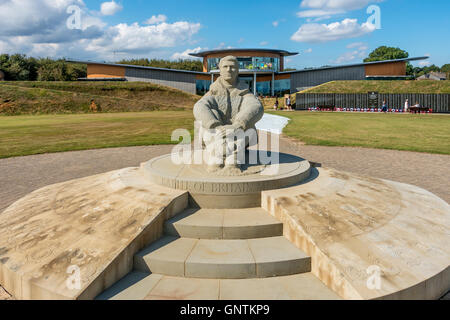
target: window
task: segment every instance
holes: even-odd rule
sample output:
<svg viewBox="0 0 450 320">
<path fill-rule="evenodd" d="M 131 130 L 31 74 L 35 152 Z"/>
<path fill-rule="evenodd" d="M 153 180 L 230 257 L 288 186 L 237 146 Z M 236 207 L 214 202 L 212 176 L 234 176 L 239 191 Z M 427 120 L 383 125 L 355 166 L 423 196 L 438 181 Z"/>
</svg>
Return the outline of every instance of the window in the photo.
<svg viewBox="0 0 450 320">
<path fill-rule="evenodd" d="M 282 79 L 280 80 L 275 80 L 275 88 L 274 92 L 276 96 L 282 96 L 285 94 L 289 94 L 291 89 L 291 83 L 290 79 Z"/>
<path fill-rule="evenodd" d="M 218 70 L 219 68 L 219 66 L 220 58 L 209 58 L 208 61 L 208 72 L 212 70 Z"/>
<path fill-rule="evenodd" d="M 265 81 L 263 82 L 257 82 L 256 87 L 257 92 L 258 96 L 260 94 L 264 96 L 270 96 L 271 94 L 271 82 L 269 81 Z"/>
<path fill-rule="evenodd" d="M 209 80 L 196 80 L 196 91 L 197 95 L 201 95 L 201 96 L 205 94 L 209 91 L 211 83 L 211 81 Z"/>
<path fill-rule="evenodd" d="M 239 70 L 263 70 L 279 72 L 280 70 L 280 58 L 264 57 L 237 57 L 239 64 Z M 208 73 L 212 70 L 218 70 L 219 68 L 220 58 L 208 58 Z"/>
</svg>

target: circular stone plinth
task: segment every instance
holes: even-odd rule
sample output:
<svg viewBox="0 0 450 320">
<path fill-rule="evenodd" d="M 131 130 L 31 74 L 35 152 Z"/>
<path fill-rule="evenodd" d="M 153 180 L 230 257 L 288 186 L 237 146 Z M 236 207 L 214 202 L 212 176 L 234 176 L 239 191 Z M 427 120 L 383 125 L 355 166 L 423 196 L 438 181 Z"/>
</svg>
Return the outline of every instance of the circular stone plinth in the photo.
<svg viewBox="0 0 450 320">
<path fill-rule="evenodd" d="M 211 173 L 207 171 L 207 165 L 190 165 L 174 163 L 170 154 L 153 159 L 141 165 L 141 173 L 153 183 L 175 189 L 188 191 L 196 203 L 203 208 L 246 208 L 260 206 L 261 202 L 261 192 L 265 190 L 272 190 L 291 186 L 310 177 L 311 165 L 307 160 L 291 155 L 281 153 L 277 154 L 273 153 L 271 159 L 280 159 L 271 164 L 263 166 L 259 165 L 247 166 L 245 171 L 242 175 L 230 176 L 225 176 L 218 173 Z"/>
</svg>

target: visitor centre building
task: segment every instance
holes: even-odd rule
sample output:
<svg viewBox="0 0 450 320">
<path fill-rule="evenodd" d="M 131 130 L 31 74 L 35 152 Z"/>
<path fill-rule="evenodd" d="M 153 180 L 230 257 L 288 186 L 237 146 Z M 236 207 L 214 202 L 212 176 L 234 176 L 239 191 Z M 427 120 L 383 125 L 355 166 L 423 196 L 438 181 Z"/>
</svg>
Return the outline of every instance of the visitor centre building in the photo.
<svg viewBox="0 0 450 320">
<path fill-rule="evenodd" d="M 406 65 L 408 61 L 421 60 L 427 59 L 429 57 L 419 57 L 336 66 L 331 66 L 298 70 L 285 70 L 285 57 L 294 56 L 299 53 L 273 49 L 221 49 L 189 54 L 194 57 L 203 59 L 203 68 L 202 72 L 159 68 L 109 63 L 71 60 L 71 62 L 87 64 L 87 78 L 79 80 L 98 81 L 112 80 L 121 81 L 143 81 L 167 86 L 195 94 L 203 95 L 208 91 L 211 83 L 219 77 L 219 63 L 221 58 L 231 55 L 236 57 L 239 62 L 240 81 L 248 86 L 249 90 L 255 94 L 266 96 L 281 96 L 289 93 L 293 93 L 331 81 L 340 80 L 394 80 L 406 78 Z"/>
</svg>

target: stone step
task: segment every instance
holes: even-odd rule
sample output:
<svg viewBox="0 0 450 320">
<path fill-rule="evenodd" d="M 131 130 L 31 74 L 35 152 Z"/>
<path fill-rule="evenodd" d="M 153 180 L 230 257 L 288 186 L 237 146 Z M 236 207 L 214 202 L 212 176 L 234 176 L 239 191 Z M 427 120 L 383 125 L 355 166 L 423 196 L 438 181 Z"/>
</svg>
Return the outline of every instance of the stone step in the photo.
<svg viewBox="0 0 450 320">
<path fill-rule="evenodd" d="M 271 277 L 310 272 L 311 268 L 311 259 L 282 236 L 266 238 L 239 240 L 220 240 L 181 238 L 166 236 L 135 255 L 134 260 L 134 267 L 138 271 L 181 277 L 216 279 L 237 279 Z"/>
<path fill-rule="evenodd" d="M 97 297 L 98 300 L 222 300 L 340 300 L 341 298 L 318 279 L 311 273 L 305 273 L 287 276 L 255 279 L 239 279 L 235 280 L 219 279 L 202 279 L 175 277 L 137 272 L 133 272 Z"/>
<path fill-rule="evenodd" d="M 283 224 L 269 214 L 268 212 L 261 208 L 251 208 L 249 209 L 189 209 L 165 223 L 165 233 L 172 236 L 199 239 L 248 239 L 272 237 L 283 235 Z"/>
</svg>

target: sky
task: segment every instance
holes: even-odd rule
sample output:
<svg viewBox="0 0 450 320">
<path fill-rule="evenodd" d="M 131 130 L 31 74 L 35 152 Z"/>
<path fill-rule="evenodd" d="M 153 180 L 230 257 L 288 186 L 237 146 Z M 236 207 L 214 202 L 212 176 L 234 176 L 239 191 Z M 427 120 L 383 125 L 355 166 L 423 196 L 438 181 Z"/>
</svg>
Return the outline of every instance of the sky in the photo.
<svg viewBox="0 0 450 320">
<path fill-rule="evenodd" d="M 287 58 L 287 67 L 300 69 L 328 65 L 338 65 L 362 62 L 372 50 L 382 45 L 398 47 L 409 52 L 410 57 L 429 56 L 429 60 L 412 63 L 416 66 L 435 64 L 439 66 L 450 62 L 450 0 L 271 0 L 230 0 L 226 1 L 208 0 L 111 0 L 0 0 L 0 53 L 20 53 L 32 56 L 109 62 L 133 58 L 149 58 L 180 59 L 192 58 L 187 53 L 222 48 L 265 48 L 286 50 L 299 53 L 299 55 Z"/>
</svg>

